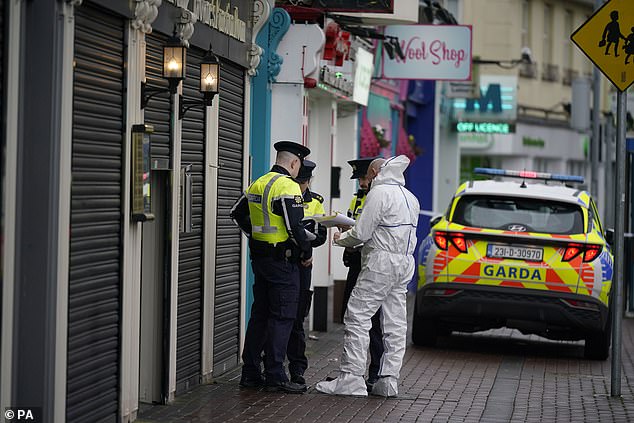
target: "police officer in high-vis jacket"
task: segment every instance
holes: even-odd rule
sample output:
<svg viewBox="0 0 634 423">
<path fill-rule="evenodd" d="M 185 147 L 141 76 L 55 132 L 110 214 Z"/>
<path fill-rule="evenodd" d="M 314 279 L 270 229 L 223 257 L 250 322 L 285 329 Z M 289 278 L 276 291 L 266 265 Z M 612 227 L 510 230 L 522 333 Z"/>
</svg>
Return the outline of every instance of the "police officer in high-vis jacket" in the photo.
<svg viewBox="0 0 634 423">
<path fill-rule="evenodd" d="M 308 148 L 295 142 L 281 141 L 273 145 L 277 151 L 276 162 L 270 171 L 251 184 L 232 209 L 231 216 L 234 221 L 249 238 L 250 255 L 254 276 L 253 303 L 245 337 L 242 374 L 240 386 L 254 388 L 264 386 L 270 391 L 282 391 L 292 393 L 306 392 L 306 387 L 289 381 L 283 366 L 290 333 L 297 315 L 300 287 L 299 266 L 310 266 L 312 262 L 312 249 L 302 222 L 304 216 L 303 199 L 299 185 L 293 178 L 297 177 L 302 161 L 311 152 Z M 261 370 L 262 352 L 264 352 L 264 379 Z"/>
<path fill-rule="evenodd" d="M 348 161 L 353 171 L 351 179 L 359 179 L 359 189 L 352 199 L 347 214 L 350 217 L 357 220 L 362 212 L 364 203 L 371 184 L 371 179 L 368 175 L 368 170 L 371 163 L 376 157 Z M 368 371 L 368 380 L 367 378 L 368 389 L 371 389 L 373 384 L 378 380 L 381 359 L 384 349 L 380 319 L 381 311 L 380 308 L 372 318 L 372 326 L 370 332 L 370 365 Z M 342 320 L 347 308 L 348 301 L 361 270 L 361 248 L 346 248 L 343 254 L 343 259 L 344 265 L 348 267 L 348 271 L 344 293 L 342 308 Z"/>
<path fill-rule="evenodd" d="M 300 266 L 300 295 L 298 311 L 289 340 L 287 351 L 291 381 L 305 386 L 304 373 L 308 366 L 308 362 L 305 354 L 306 344 L 304 328 L 304 320 L 309 314 L 313 292 L 311 288 L 312 265 L 308 267 Z M 305 159 L 296 179 L 303 194 L 305 223 L 306 230 L 313 234 L 315 238 L 310 242 L 313 248 L 324 244 L 327 237 L 327 230 L 323 225 L 319 225 L 313 220 L 305 219 L 311 216 L 325 215 L 323 204 L 324 198 L 320 195 L 310 190 L 309 185 L 316 163 Z"/>
</svg>

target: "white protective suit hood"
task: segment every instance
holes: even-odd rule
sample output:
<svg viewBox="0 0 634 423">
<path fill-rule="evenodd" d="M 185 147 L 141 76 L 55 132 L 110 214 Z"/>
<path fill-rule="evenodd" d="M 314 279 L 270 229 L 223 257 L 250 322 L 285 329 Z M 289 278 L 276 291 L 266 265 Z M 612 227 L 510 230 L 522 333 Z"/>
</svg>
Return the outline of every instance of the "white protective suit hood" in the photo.
<svg viewBox="0 0 634 423">
<path fill-rule="evenodd" d="M 393 253 L 407 255 L 413 254 L 416 243 L 416 228 L 420 210 L 418 201 L 412 193 L 405 189 L 405 179 L 403 174 L 410 162 L 406 156 L 402 155 L 387 159 L 381 167 L 378 175 L 374 178 L 364 206 L 363 212 L 356 225 L 350 230 L 343 233 L 337 244 L 347 247 L 352 247 L 365 243 L 364 249 L 379 249 Z"/>
<path fill-rule="evenodd" d="M 405 186 L 404 172 L 410 163 L 410 159 L 403 155 L 398 156 L 387 159 L 380 169 L 380 173 L 376 176 L 372 182 L 372 186 L 384 184 L 399 184 L 397 185 Z"/>
</svg>

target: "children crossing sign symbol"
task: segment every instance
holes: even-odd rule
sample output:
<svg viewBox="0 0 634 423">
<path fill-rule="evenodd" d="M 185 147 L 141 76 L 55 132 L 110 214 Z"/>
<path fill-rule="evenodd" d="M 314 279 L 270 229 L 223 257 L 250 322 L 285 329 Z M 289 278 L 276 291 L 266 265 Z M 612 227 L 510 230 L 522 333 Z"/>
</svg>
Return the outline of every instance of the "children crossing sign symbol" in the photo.
<svg viewBox="0 0 634 423">
<path fill-rule="evenodd" d="M 571 39 L 588 57 L 615 86 L 620 91 L 625 91 L 634 81 L 634 0 L 610 0 L 599 9 L 571 35 Z"/>
</svg>

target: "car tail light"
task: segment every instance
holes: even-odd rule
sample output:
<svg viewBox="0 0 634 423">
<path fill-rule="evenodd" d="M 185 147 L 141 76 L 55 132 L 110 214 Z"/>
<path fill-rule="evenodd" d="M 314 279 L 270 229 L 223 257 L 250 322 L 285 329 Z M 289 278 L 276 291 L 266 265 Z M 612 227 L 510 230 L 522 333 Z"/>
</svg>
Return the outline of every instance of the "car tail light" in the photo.
<svg viewBox="0 0 634 423">
<path fill-rule="evenodd" d="M 438 248 L 442 250 L 447 250 L 448 246 L 448 240 L 447 233 L 443 232 L 436 232 L 434 235 L 434 241 Z"/>
<path fill-rule="evenodd" d="M 467 246 L 464 234 L 460 233 L 435 232 L 434 236 L 434 240 L 438 248 L 442 250 L 448 250 L 449 241 L 459 251 L 462 253 L 467 253 Z"/>
<path fill-rule="evenodd" d="M 594 260 L 600 253 L 602 248 L 601 245 L 591 244 L 581 244 L 569 243 L 566 248 L 562 260 L 566 262 L 570 261 L 579 255 L 583 253 L 583 262 L 590 262 Z"/>
<path fill-rule="evenodd" d="M 592 261 L 600 254 L 601 250 L 601 246 L 599 245 L 587 245 L 584 254 L 583 261 L 586 262 L 590 262 Z"/>
</svg>

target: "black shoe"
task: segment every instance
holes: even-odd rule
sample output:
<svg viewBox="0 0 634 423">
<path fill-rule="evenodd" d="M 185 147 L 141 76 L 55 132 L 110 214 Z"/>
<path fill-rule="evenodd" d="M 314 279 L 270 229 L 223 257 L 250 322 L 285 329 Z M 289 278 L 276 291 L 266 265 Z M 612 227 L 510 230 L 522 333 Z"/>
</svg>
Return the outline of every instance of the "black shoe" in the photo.
<svg viewBox="0 0 634 423">
<path fill-rule="evenodd" d="M 262 378 L 250 378 L 243 376 L 242 375 L 240 382 L 239 381 L 239 386 L 245 388 L 259 388 L 263 386 L 264 386 L 264 379 Z"/>
<path fill-rule="evenodd" d="M 266 385 L 265 391 L 270 392 L 282 392 L 295 394 L 299 394 L 303 393 L 307 391 L 307 387 L 305 385 L 301 385 L 293 382 L 285 381 L 274 385 Z"/>
<path fill-rule="evenodd" d="M 305 378 L 302 376 L 304 375 L 296 374 L 291 374 L 291 379 L 290 377 L 291 382 L 301 385 L 305 385 L 306 383 Z"/>
</svg>

